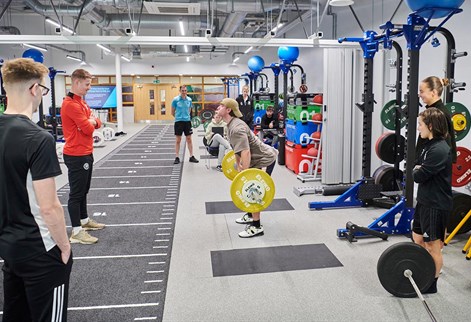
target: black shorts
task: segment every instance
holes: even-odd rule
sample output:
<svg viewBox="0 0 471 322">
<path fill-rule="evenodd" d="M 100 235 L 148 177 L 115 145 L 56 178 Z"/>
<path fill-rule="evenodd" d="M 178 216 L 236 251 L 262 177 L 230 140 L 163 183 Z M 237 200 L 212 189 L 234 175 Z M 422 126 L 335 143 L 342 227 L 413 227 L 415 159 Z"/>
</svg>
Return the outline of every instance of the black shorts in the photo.
<svg viewBox="0 0 471 322">
<path fill-rule="evenodd" d="M 419 203 L 417 203 L 414 214 L 414 219 L 412 228 L 414 233 L 422 235 L 425 242 L 429 242 L 440 239 L 440 240 L 444 241 L 445 237 L 445 233 L 447 221 L 449 215 L 449 211 L 445 210 L 430 208 L 423 205 Z"/>
<path fill-rule="evenodd" d="M 174 131 L 176 136 L 182 136 L 183 132 L 186 136 L 192 135 L 193 133 L 191 122 L 192 121 L 176 121 L 174 125 Z"/>
</svg>

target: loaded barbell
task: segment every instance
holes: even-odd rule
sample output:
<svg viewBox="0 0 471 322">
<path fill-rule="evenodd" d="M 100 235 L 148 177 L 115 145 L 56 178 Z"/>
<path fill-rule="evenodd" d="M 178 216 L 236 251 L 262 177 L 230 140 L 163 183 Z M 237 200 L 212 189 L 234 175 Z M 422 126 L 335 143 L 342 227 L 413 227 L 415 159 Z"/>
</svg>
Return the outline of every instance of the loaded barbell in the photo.
<svg viewBox="0 0 471 322">
<path fill-rule="evenodd" d="M 436 321 L 434 316 L 422 295 L 423 292 L 428 290 L 434 281 L 436 269 L 434 261 L 432 257 L 428 251 L 420 245 L 409 242 L 401 242 L 387 248 L 381 255 L 377 264 L 377 272 L 381 285 L 391 294 L 398 297 L 408 298 L 418 296 L 426 309 L 432 321 Z"/>
<path fill-rule="evenodd" d="M 259 212 L 265 209 L 270 205 L 274 198 L 275 192 L 275 186 L 272 178 L 263 170 L 252 168 L 239 172 L 237 168 L 236 157 L 233 151 L 231 150 L 224 156 L 222 163 L 222 169 L 225 176 L 230 180 L 232 180 L 230 191 L 232 201 L 236 207 L 243 211 L 252 213 Z"/>
</svg>

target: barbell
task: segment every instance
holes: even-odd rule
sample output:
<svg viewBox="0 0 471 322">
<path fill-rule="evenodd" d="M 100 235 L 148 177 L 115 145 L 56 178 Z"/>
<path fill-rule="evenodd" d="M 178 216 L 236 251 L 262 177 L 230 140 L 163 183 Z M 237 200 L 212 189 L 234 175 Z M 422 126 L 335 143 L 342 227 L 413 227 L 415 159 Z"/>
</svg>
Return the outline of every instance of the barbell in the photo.
<svg viewBox="0 0 471 322">
<path fill-rule="evenodd" d="M 275 192 L 275 186 L 272 178 L 263 170 L 252 168 L 239 172 L 237 168 L 236 157 L 233 151 L 231 150 L 224 156 L 222 163 L 222 169 L 225 176 L 230 180 L 232 180 L 230 191 L 232 201 L 237 208 L 243 211 L 252 213 L 259 212 L 265 209 L 270 205 L 274 198 Z"/>
<path fill-rule="evenodd" d="M 418 296 L 426 309 L 432 321 L 436 321 L 434 316 L 422 295 L 423 292 L 428 290 L 434 281 L 436 270 L 434 260 L 428 251 L 420 245 L 409 242 L 401 242 L 388 247 L 381 255 L 377 264 L 377 272 L 381 285 L 391 294 L 398 297 L 409 298 Z"/>
</svg>

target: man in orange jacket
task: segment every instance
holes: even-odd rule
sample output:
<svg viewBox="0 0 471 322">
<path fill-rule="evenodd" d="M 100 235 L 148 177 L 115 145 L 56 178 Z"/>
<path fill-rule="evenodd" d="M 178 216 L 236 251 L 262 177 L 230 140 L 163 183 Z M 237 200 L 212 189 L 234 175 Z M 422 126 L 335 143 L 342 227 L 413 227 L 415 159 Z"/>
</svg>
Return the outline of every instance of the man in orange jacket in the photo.
<svg viewBox="0 0 471 322">
<path fill-rule="evenodd" d="M 68 211 L 70 216 L 73 229 L 70 239 L 70 243 L 91 244 L 97 243 L 98 239 L 88 234 L 86 230 L 96 230 L 103 229 L 106 225 L 98 223 L 88 217 L 87 206 L 87 196 L 91 183 L 93 164 L 93 132 L 97 129 L 101 127 L 101 121 L 92 114 L 91 110 L 83 98 L 91 87 L 92 75 L 87 71 L 83 69 L 76 69 L 71 76 L 72 83 L 71 90 L 64 99 L 61 109 L 61 116 L 65 143 L 63 153 L 64 157 L 64 161 L 68 169 L 68 175 L 70 190 L 68 204 Z"/>
</svg>

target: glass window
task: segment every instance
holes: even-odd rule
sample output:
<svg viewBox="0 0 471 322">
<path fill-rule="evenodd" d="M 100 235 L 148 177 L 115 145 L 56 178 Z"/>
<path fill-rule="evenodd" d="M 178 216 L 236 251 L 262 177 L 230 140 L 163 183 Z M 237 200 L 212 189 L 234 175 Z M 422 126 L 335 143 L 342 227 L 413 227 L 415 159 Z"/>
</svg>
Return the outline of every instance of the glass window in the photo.
<svg viewBox="0 0 471 322">
<path fill-rule="evenodd" d="M 224 93 L 224 85 L 205 85 L 204 88 L 204 92 L 207 93 Z"/>
<path fill-rule="evenodd" d="M 141 76 L 140 83 L 147 84 L 152 84 L 155 79 L 155 77 Z"/>
<path fill-rule="evenodd" d="M 194 102 L 199 102 L 203 101 L 203 97 L 202 94 L 192 94 L 188 93 L 188 95 L 192 100 Z"/>
<path fill-rule="evenodd" d="M 159 81 L 160 79 L 160 84 L 179 84 L 180 82 L 179 78 L 180 77 L 176 76 L 171 77 L 165 76 L 161 77 L 156 77 Z"/>
<path fill-rule="evenodd" d="M 203 80 L 203 77 L 197 76 L 182 76 L 181 79 L 181 84 L 201 84 Z"/>
<path fill-rule="evenodd" d="M 204 96 L 205 101 L 208 102 L 219 102 L 224 98 L 224 94 L 210 94 L 206 93 Z"/>
<path fill-rule="evenodd" d="M 133 87 L 131 86 L 123 86 L 122 88 L 122 92 L 125 93 L 132 93 L 133 91 Z"/>
<path fill-rule="evenodd" d="M 131 94 L 123 94 L 122 97 L 123 103 L 129 102 L 133 102 L 133 95 Z"/>
<path fill-rule="evenodd" d="M 204 79 L 204 83 L 207 84 L 222 84 L 224 83 L 222 79 L 224 77 L 218 76 L 205 76 Z"/>
<path fill-rule="evenodd" d="M 187 85 L 187 88 L 188 92 L 199 93 L 203 92 L 202 91 L 202 85 Z"/>
<path fill-rule="evenodd" d="M 107 76 L 98 76 L 97 78 L 96 76 L 97 83 L 100 84 L 109 84 L 110 82 L 110 78 Z M 93 81 L 92 82 L 93 84 Z"/>
</svg>

